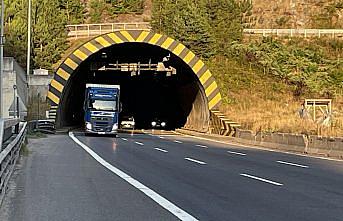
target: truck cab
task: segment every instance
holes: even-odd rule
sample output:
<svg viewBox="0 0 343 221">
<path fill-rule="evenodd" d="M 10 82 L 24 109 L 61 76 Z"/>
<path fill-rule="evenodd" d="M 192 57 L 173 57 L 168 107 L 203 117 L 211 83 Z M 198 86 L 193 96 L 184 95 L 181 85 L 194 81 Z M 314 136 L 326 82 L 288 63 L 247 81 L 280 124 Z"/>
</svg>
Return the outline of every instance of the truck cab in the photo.
<svg viewBox="0 0 343 221">
<path fill-rule="evenodd" d="M 85 130 L 86 134 L 107 134 L 116 136 L 117 134 L 119 117 L 120 107 L 120 85 L 90 84 L 86 84 L 85 100 L 84 105 L 84 110 L 85 114 L 84 118 L 85 122 Z"/>
</svg>

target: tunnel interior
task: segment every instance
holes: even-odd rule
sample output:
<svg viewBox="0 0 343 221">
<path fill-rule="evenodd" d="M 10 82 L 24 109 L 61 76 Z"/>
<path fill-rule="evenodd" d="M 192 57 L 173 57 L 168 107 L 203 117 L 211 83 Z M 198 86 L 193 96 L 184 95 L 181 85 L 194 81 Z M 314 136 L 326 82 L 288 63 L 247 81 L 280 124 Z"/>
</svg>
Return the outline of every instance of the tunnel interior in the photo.
<svg viewBox="0 0 343 221">
<path fill-rule="evenodd" d="M 80 64 L 71 76 L 67 83 L 63 92 L 58 115 L 58 122 L 60 127 L 80 126 L 84 125 L 84 115 L 83 106 L 85 94 L 86 83 L 120 85 L 121 89 L 120 100 L 122 104 L 122 110 L 119 116 L 134 116 L 136 123 L 136 128 L 145 129 L 151 128 L 151 122 L 155 117 L 167 122 L 167 128 L 172 130 L 177 128 L 186 127 L 202 131 L 208 130 L 209 114 L 207 99 L 202 85 L 197 77 L 192 70 L 183 60 L 160 47 L 144 43 L 122 43 L 105 48 L 92 55 Z M 119 65 L 128 63 L 132 64 L 149 65 L 157 64 L 162 61 L 166 68 L 174 67 L 175 71 L 171 72 L 151 70 L 129 71 L 123 69 L 113 68 Z"/>
</svg>

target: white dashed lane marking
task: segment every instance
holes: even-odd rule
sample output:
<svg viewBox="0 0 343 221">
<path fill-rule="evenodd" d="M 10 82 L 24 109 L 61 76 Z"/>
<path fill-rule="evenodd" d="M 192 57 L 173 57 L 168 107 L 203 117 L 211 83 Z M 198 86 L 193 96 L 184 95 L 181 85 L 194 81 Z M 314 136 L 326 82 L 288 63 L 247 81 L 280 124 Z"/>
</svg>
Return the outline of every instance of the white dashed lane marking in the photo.
<svg viewBox="0 0 343 221">
<path fill-rule="evenodd" d="M 124 141 L 129 141 L 125 138 L 120 138 Z"/>
<path fill-rule="evenodd" d="M 236 155 L 245 156 L 248 154 L 237 152 L 231 151 L 227 151 L 228 153 Z"/>
<path fill-rule="evenodd" d="M 186 160 L 196 163 L 203 165 L 206 165 L 206 163 L 198 160 L 187 157 L 188 158 L 183 158 Z"/>
<path fill-rule="evenodd" d="M 135 142 L 135 144 L 143 146 L 144 144 L 139 142 Z"/>
<path fill-rule="evenodd" d="M 299 167 L 304 168 L 309 168 L 309 166 L 299 164 L 293 163 L 282 161 L 275 161 L 278 163 L 287 165 Z"/>
<path fill-rule="evenodd" d="M 182 144 L 183 142 L 176 140 L 173 142 L 177 143 Z"/>
<path fill-rule="evenodd" d="M 256 180 L 271 184 L 278 186 L 282 186 L 283 184 L 273 181 L 263 178 L 247 174 L 243 173 L 239 175 L 250 178 Z"/>
<path fill-rule="evenodd" d="M 198 144 L 194 146 L 205 148 L 209 148 L 205 145 L 202 145 Z"/>
<path fill-rule="evenodd" d="M 157 148 L 153 148 L 156 150 L 161 152 L 168 153 L 168 151 L 160 148 L 155 147 Z"/>
</svg>

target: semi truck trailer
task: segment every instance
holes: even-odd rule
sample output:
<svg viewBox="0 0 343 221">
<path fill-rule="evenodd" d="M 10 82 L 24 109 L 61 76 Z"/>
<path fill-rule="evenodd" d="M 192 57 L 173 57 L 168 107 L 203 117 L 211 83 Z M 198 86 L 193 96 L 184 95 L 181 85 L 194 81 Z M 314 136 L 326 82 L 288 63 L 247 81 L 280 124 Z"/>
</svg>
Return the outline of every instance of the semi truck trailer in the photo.
<svg viewBox="0 0 343 221">
<path fill-rule="evenodd" d="M 84 114 L 85 126 L 85 132 L 88 136 L 90 134 L 117 135 L 119 119 L 120 105 L 120 85 L 91 84 L 86 84 L 85 100 L 84 104 L 84 108 L 85 116 Z"/>
</svg>

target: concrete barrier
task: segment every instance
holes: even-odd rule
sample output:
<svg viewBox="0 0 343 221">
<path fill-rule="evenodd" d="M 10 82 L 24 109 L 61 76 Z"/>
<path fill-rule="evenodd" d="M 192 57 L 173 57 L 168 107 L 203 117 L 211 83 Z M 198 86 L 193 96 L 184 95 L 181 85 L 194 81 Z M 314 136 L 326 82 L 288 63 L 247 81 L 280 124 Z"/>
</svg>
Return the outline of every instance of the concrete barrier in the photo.
<svg viewBox="0 0 343 221">
<path fill-rule="evenodd" d="M 209 134 L 204 134 L 186 130 L 177 130 L 178 132 L 190 135 L 197 136 L 218 141 L 228 142 L 263 147 L 269 149 L 291 152 L 308 154 L 313 155 L 318 155 L 328 157 L 343 159 L 343 138 L 322 137 L 318 136 L 310 136 L 299 134 L 277 133 L 264 132 L 260 132 L 254 133 L 254 131 L 237 129 L 236 132 L 235 137 L 229 137 L 217 135 Z"/>
<path fill-rule="evenodd" d="M 339 158 L 343 159 L 343 138 L 326 137 L 316 136 L 309 136 L 308 152 L 311 154 L 323 155 L 328 157 L 332 157 Z"/>
</svg>

